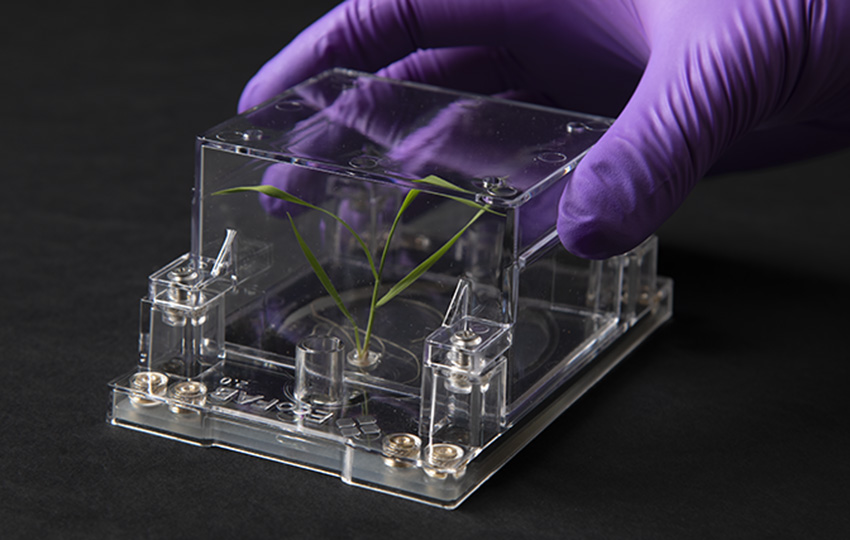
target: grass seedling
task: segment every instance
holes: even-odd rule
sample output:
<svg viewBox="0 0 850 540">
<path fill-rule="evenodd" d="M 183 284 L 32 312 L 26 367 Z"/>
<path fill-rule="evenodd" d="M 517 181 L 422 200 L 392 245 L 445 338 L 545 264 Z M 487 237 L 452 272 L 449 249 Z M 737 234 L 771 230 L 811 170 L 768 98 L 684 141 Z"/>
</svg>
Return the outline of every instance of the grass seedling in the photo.
<svg viewBox="0 0 850 540">
<path fill-rule="evenodd" d="M 216 192 L 214 195 L 248 192 L 258 192 L 277 199 L 324 213 L 342 225 L 355 239 L 365 255 L 373 278 L 372 294 L 369 306 L 368 318 L 362 340 L 360 338 L 361 331 L 356 321 L 345 305 L 342 298 L 318 259 L 302 237 L 291 215 L 286 213 L 292 229 L 300 248 L 315 274 L 342 314 L 352 325 L 354 332 L 356 358 L 366 360 L 368 356 L 376 311 L 409 287 L 442 258 L 470 227 L 486 212 L 502 215 L 488 207 L 462 198 L 439 193 L 442 196 L 472 207 L 478 210 L 459 231 L 382 295 L 380 294 L 385 263 L 394 234 L 405 212 L 422 191 L 417 189 L 409 190 L 397 211 L 382 249 L 380 259 L 377 266 L 366 244 L 358 233 L 339 216 L 330 211 L 312 204 L 276 187 L 267 185 L 237 187 Z M 471 193 L 441 178 L 432 175 L 415 181 L 458 192 Z"/>
</svg>

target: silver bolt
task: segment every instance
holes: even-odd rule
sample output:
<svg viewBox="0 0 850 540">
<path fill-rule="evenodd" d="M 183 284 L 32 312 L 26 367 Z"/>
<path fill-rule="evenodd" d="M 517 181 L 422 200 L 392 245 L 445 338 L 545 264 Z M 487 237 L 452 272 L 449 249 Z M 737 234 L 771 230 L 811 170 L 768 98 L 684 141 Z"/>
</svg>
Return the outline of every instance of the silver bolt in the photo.
<svg viewBox="0 0 850 540">
<path fill-rule="evenodd" d="M 196 271 L 193 268 L 184 266 L 176 268 L 168 272 L 167 277 L 171 281 L 182 283 L 188 283 L 197 279 L 198 275 Z"/>
<path fill-rule="evenodd" d="M 169 407 L 170 411 L 177 414 L 195 412 L 194 409 L 182 406 L 180 405 L 192 405 L 197 407 L 204 405 L 206 400 L 207 390 L 206 386 L 202 383 L 197 381 L 182 381 L 173 385 L 168 392 L 169 397 L 173 400 Z"/>
<path fill-rule="evenodd" d="M 407 468 L 413 465 L 410 461 L 418 457 L 421 446 L 421 439 L 413 434 L 405 433 L 397 433 L 386 436 L 383 440 L 383 452 L 386 457 L 384 460 L 385 464 L 391 467 L 402 468 Z"/>
<path fill-rule="evenodd" d="M 131 403 L 137 406 L 146 407 L 153 406 L 161 403 L 161 400 L 152 399 L 145 396 L 164 396 L 166 392 L 168 381 L 168 376 L 163 373 L 150 371 L 134 374 L 130 379 L 130 388 L 135 391 L 130 394 L 130 398 Z"/>
<path fill-rule="evenodd" d="M 453 365 L 460 367 L 466 368 L 471 365 L 471 356 L 464 351 L 475 347 L 482 342 L 481 336 L 472 330 L 468 329 L 464 329 L 452 335 L 450 341 L 453 347 L 449 357 Z"/>
<path fill-rule="evenodd" d="M 182 266 L 169 271 L 166 276 L 170 283 L 167 294 L 169 300 L 176 303 L 195 305 L 204 301 L 202 293 L 195 293 L 189 288 L 200 278 L 199 273 L 194 269 L 188 266 Z M 187 319 L 186 312 L 176 308 L 167 308 L 163 314 L 164 320 L 168 325 L 178 327 L 185 326 Z M 194 312 L 190 318 L 193 326 L 203 325 L 206 321 L 206 314 Z"/>
<path fill-rule="evenodd" d="M 434 443 L 427 447 L 425 454 L 426 465 L 423 470 L 431 477 L 442 479 L 451 474 L 457 477 L 464 473 L 465 468 L 457 469 L 455 468 L 464 455 L 464 451 L 460 446 L 446 443 Z"/>
<path fill-rule="evenodd" d="M 453 345 L 460 347 L 468 348 L 476 346 L 482 342 L 482 339 L 480 335 L 471 329 L 465 329 L 457 332 L 451 336 L 450 340 Z"/>
<path fill-rule="evenodd" d="M 466 370 L 472 366 L 472 356 L 466 351 L 478 345 L 483 341 L 480 335 L 470 329 L 464 329 L 451 336 L 450 341 L 452 345 L 452 350 L 448 352 L 447 356 L 453 366 Z M 446 386 L 449 391 L 456 393 L 470 393 L 472 385 L 467 374 L 463 373 L 453 372 L 449 374 Z"/>
<path fill-rule="evenodd" d="M 177 302 L 185 302 L 189 297 L 189 292 L 184 288 L 178 285 L 187 285 L 192 283 L 198 279 L 198 273 L 190 267 L 179 267 L 168 272 L 167 278 L 172 284 L 168 290 L 168 296 L 170 300 Z"/>
</svg>

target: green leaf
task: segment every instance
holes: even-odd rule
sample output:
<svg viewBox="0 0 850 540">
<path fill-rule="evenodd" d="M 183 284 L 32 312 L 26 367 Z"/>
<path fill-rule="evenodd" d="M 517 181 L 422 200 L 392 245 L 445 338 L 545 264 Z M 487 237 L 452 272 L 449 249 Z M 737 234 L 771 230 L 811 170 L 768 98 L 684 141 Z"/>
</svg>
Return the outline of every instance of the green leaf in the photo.
<svg viewBox="0 0 850 540">
<path fill-rule="evenodd" d="M 259 185 L 257 186 L 242 186 L 218 191 L 212 194 L 213 196 L 243 192 L 258 192 L 268 196 L 306 207 L 324 213 L 340 223 L 351 233 L 359 244 L 367 259 L 371 269 L 374 278 L 378 280 L 378 273 L 369 250 L 362 238 L 355 232 L 353 228 L 337 215 L 323 208 L 316 206 L 273 186 L 265 185 Z"/>
<path fill-rule="evenodd" d="M 420 190 L 410 190 L 406 196 L 398 210 L 391 227 L 381 256 L 378 273 L 379 277 L 382 275 L 385 259 L 388 252 L 390 243 L 392 239 L 398 224 L 403 214 L 413 201 L 421 192 Z"/>
<path fill-rule="evenodd" d="M 424 183 L 435 186 L 462 192 L 472 194 L 473 192 L 460 187 L 439 177 L 435 175 L 428 175 L 427 177 L 420 179 L 413 180 L 413 182 L 420 183 Z"/>
<path fill-rule="evenodd" d="M 411 285 L 443 256 L 465 232 L 486 210 L 481 208 L 467 223 L 467 224 L 439 249 L 398 282 L 376 303 L 376 307 L 380 307 L 402 292 Z"/>
<path fill-rule="evenodd" d="M 355 338 L 358 332 L 356 322 L 345 306 L 340 295 L 335 288 L 327 274 L 300 234 L 291 215 L 287 213 L 289 220 L 298 243 L 314 272 L 327 292 L 333 299 L 342 313 L 352 324 L 355 330 Z"/>
</svg>

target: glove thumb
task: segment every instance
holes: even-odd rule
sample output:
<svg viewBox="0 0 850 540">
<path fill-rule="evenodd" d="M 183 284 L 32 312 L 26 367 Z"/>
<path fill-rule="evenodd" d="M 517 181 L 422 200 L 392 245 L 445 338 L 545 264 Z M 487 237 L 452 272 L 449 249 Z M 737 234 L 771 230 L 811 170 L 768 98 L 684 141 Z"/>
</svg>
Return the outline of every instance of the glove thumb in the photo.
<svg viewBox="0 0 850 540">
<path fill-rule="evenodd" d="M 561 242 L 570 252 L 586 258 L 601 259 L 628 251 L 648 237 L 679 207 L 698 180 L 735 137 L 731 112 L 722 92 L 711 93 L 718 86 L 702 75 L 695 75 L 678 59 L 666 58 L 664 54 L 651 57 L 640 83 L 620 116 L 581 162 L 565 187 L 560 200 L 557 227 Z"/>
</svg>

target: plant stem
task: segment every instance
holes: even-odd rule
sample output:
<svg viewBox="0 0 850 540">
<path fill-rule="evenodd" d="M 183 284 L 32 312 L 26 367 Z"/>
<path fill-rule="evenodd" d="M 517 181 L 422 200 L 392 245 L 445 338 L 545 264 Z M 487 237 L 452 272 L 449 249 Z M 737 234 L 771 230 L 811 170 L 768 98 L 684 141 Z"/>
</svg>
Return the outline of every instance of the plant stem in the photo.
<svg viewBox="0 0 850 540">
<path fill-rule="evenodd" d="M 404 212 L 419 194 L 421 190 L 410 190 L 406 196 L 398 210 L 384 244 L 376 276 L 370 303 L 368 320 L 362 349 L 358 346 L 357 357 L 364 361 L 368 354 L 377 302 L 379 289 L 381 283 L 383 271 L 390 244 L 398 224 Z"/>
</svg>

